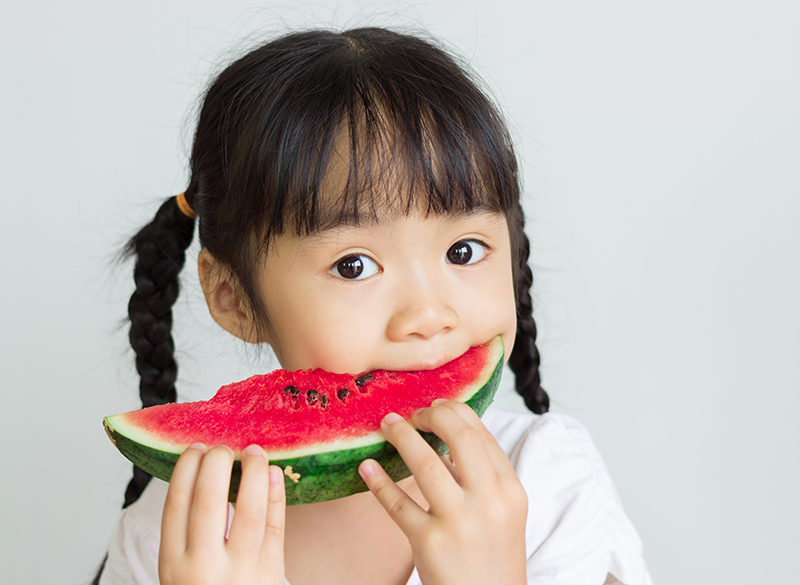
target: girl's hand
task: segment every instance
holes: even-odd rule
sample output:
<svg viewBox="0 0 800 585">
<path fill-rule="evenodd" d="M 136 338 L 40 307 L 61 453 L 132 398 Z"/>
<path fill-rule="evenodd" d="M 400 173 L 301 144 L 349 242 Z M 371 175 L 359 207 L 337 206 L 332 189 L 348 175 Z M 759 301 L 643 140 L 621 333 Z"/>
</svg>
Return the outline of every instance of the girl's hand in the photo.
<svg viewBox="0 0 800 585">
<path fill-rule="evenodd" d="M 359 470 L 368 487 L 409 539 L 413 550 L 414 562 L 424 585 L 471 584 L 525 585 L 526 581 L 525 530 L 527 511 L 527 496 L 507 457 L 474 411 L 464 404 L 451 401 L 435 401 L 431 407 L 417 411 L 411 419 L 420 430 L 434 432 L 449 446 L 452 459 L 440 458 L 414 428 L 397 415 L 388 415 L 382 423 L 382 432 L 397 449 L 413 474 L 420 489 L 430 506 L 427 512 L 394 483 L 375 461 L 369 460 L 362 463 Z"/>
<path fill-rule="evenodd" d="M 189 584 L 193 585 L 236 584 L 284 585 L 284 558 L 285 496 L 283 474 L 279 467 L 270 466 L 265 452 L 257 444 L 246 448 L 242 456 L 242 478 L 235 512 L 227 541 L 229 480 L 235 455 L 228 447 L 220 446 L 208 450 L 201 444 L 188 448 L 179 458 L 171 479 L 162 520 L 161 542 L 159 554 L 159 577 L 162 585 Z"/>
</svg>

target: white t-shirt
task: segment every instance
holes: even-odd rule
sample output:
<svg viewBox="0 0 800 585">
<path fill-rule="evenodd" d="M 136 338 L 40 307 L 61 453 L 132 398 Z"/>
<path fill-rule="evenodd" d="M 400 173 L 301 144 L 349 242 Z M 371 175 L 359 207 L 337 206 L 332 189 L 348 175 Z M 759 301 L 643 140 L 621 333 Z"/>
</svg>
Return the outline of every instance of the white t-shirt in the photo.
<svg viewBox="0 0 800 585">
<path fill-rule="evenodd" d="M 623 510 L 607 470 L 586 429 L 569 416 L 552 413 L 537 415 L 530 413 L 516 413 L 490 408 L 484 416 L 483 421 L 510 459 L 528 495 L 528 515 L 526 528 L 527 578 L 528 585 L 596 585 L 620 583 L 627 585 L 652 585 L 642 554 L 641 540 Z M 167 491 L 166 482 L 153 479 L 138 500 L 122 512 L 110 540 L 108 558 L 100 585 L 158 585 L 157 565 L 162 511 Z M 415 568 L 407 585 L 422 585 Z"/>
</svg>

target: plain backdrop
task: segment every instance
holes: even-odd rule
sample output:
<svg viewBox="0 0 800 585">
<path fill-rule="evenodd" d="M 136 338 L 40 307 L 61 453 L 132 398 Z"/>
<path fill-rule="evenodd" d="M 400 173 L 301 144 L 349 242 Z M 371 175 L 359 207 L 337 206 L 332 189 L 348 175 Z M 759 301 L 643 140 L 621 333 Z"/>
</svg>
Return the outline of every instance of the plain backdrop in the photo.
<svg viewBox="0 0 800 585">
<path fill-rule="evenodd" d="M 132 284 L 131 265 L 117 265 L 115 257 L 126 238 L 152 217 L 160 201 L 185 189 L 194 111 L 210 75 L 254 43 L 298 27 L 372 24 L 428 30 L 467 60 L 479 73 L 507 116 L 522 161 L 544 382 L 556 411 L 570 413 L 586 425 L 603 453 L 627 511 L 643 539 L 646 559 L 656 584 L 798 583 L 796 555 L 800 545 L 800 424 L 800 149 L 800 2 L 790 1 L 673 0 L 669 2 L 508 0 L 353 3 L 320 0 L 297 7 L 271 2 L 151 1 L 120 3 L 70 1 L 0 3 L 0 168 L 2 271 L 0 293 L 0 471 L 0 582 L 85 584 L 102 558 L 131 469 L 102 433 L 101 417 L 138 407 L 137 384 L 123 321 Z M 197 245 L 192 248 L 175 317 L 182 400 L 208 398 L 222 383 L 276 367 L 268 352 L 250 351 L 213 326 L 203 305 L 194 267 Z M 501 404 L 519 409 L 507 375 Z"/>
</svg>

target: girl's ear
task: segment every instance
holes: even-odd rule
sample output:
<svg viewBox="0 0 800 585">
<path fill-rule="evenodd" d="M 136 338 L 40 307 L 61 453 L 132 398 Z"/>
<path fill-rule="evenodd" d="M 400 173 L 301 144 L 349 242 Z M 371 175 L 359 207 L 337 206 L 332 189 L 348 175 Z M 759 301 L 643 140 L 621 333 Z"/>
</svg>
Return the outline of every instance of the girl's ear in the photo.
<svg viewBox="0 0 800 585">
<path fill-rule="evenodd" d="M 248 343 L 257 343 L 263 340 L 258 337 L 255 319 L 247 303 L 242 301 L 237 281 L 227 266 L 215 259 L 205 247 L 200 252 L 198 258 L 198 271 L 201 284 L 210 313 L 214 320 L 225 330 Z"/>
</svg>

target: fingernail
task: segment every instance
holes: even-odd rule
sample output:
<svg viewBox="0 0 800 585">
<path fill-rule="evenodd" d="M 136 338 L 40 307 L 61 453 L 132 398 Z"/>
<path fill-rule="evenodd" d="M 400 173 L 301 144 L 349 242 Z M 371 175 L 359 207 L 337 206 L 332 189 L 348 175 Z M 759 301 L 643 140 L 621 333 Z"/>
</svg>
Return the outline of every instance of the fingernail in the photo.
<svg viewBox="0 0 800 585">
<path fill-rule="evenodd" d="M 374 474 L 375 470 L 373 462 L 370 460 L 365 460 L 360 464 L 359 469 L 360 474 L 364 477 L 368 477 Z"/>
<path fill-rule="evenodd" d="M 382 422 L 387 425 L 391 425 L 404 419 L 398 414 L 396 413 L 388 413 L 384 418 Z"/>
<path fill-rule="evenodd" d="M 432 401 L 432 405 L 436 405 L 441 404 L 448 401 L 445 399 L 439 398 Z"/>
<path fill-rule="evenodd" d="M 193 444 L 188 448 L 204 451 L 206 447 L 203 443 L 198 442 Z"/>
<path fill-rule="evenodd" d="M 245 454 L 253 456 L 258 455 L 263 455 L 263 449 L 258 445 L 254 444 L 248 446 L 244 451 Z"/>
<path fill-rule="evenodd" d="M 270 466 L 269 471 L 269 481 L 270 485 L 278 485 L 283 482 L 283 478 L 284 474 L 280 467 L 276 466 Z"/>
<path fill-rule="evenodd" d="M 412 416 L 412 417 L 415 416 L 420 413 L 424 410 L 426 409 L 424 408 L 419 408 L 421 409 L 417 409 Z"/>
</svg>

